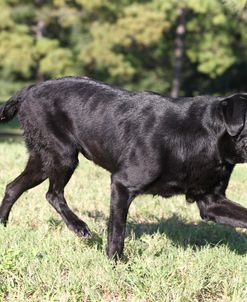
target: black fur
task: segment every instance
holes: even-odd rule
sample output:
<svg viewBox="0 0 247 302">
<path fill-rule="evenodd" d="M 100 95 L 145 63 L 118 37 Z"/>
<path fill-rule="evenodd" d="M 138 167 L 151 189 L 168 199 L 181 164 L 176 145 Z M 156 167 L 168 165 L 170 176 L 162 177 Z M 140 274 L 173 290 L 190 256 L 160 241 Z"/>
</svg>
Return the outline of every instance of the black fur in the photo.
<svg viewBox="0 0 247 302">
<path fill-rule="evenodd" d="M 187 202 L 196 202 L 202 218 L 237 227 L 247 227 L 247 209 L 231 201 L 224 195 L 235 163 L 247 162 L 247 127 L 246 123 L 247 95 L 237 94 L 226 98 L 205 96 L 173 99 L 150 92 L 129 92 L 86 78 L 66 77 L 25 88 L 5 104 L 0 110 L 0 122 L 9 121 L 17 112 L 24 134 L 30 157 L 23 173 L 7 186 L 5 194 L 0 210 L 0 221 L 6 224 L 12 205 L 24 191 L 37 185 L 49 177 L 50 184 L 46 198 L 62 217 L 69 228 L 79 235 L 85 237 L 91 235 L 87 225 L 70 210 L 64 197 L 64 189 L 78 163 L 78 153 L 80 152 L 87 158 L 111 172 L 111 201 L 107 252 L 109 257 L 121 257 L 123 252 L 126 220 L 129 207 L 135 196 L 142 193 L 158 194 L 167 197 L 177 194 L 185 194 Z"/>
</svg>

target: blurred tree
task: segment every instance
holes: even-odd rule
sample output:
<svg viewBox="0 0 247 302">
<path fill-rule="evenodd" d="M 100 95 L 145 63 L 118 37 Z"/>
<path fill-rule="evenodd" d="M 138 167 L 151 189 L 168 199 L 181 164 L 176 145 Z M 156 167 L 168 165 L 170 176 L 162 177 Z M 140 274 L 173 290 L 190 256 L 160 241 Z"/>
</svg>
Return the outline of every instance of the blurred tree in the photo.
<svg viewBox="0 0 247 302">
<path fill-rule="evenodd" d="M 0 35 L 0 95 L 12 94 L 18 87 L 30 82 L 66 75 L 85 75 L 132 89 L 153 90 L 168 94 L 172 90 L 175 95 L 188 95 L 200 93 L 224 93 L 234 90 L 246 90 L 245 74 L 247 65 L 247 35 L 246 28 L 247 16 L 245 0 L 152 0 L 148 1 L 142 0 L 71 0 L 1 0 L 0 5 L 1 14 Z"/>
<path fill-rule="evenodd" d="M 247 4 L 247 0 L 223 0 L 223 1 L 229 8 L 230 9 L 233 11 L 237 12 L 241 12 L 245 9 Z"/>
<path fill-rule="evenodd" d="M 185 6 L 181 7 L 178 11 L 178 24 L 176 29 L 175 44 L 175 57 L 174 70 L 174 74 L 172 84 L 171 96 L 175 98 L 176 97 L 178 97 L 180 90 L 181 82 L 182 64 L 184 52 L 184 41 L 186 28 L 185 24 L 186 8 Z"/>
</svg>

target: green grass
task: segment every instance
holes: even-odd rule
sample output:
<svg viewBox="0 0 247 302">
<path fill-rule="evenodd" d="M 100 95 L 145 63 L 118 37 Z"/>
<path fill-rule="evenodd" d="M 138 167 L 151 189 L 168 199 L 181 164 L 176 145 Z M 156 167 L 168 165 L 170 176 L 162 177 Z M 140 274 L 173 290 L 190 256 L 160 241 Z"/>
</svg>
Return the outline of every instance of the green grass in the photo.
<svg viewBox="0 0 247 302">
<path fill-rule="evenodd" d="M 66 197 L 73 210 L 85 220 L 94 233 L 93 238 L 89 240 L 82 240 L 69 231 L 59 217 L 44 198 L 48 186 L 47 182 L 23 194 L 12 210 L 8 227 L 0 227 L 0 301 L 131 301 L 226 301 L 247 302 L 247 233 L 243 230 L 202 222 L 195 205 L 187 205 L 182 196 L 169 199 L 149 196 L 139 196 L 131 206 L 128 221 L 128 232 L 125 245 L 126 260 L 116 265 L 105 257 L 107 222 L 109 206 L 109 189 L 110 181 L 109 174 L 81 157 L 79 166 L 66 189 Z M 6 184 L 18 175 L 24 167 L 27 156 L 24 145 L 16 142 L 5 142 L 0 143 L 0 191 L 2 196 Z M 231 180 L 228 195 L 247 207 L 247 193 L 245 189 L 247 178 L 247 166 L 242 165 L 237 167 Z"/>
</svg>

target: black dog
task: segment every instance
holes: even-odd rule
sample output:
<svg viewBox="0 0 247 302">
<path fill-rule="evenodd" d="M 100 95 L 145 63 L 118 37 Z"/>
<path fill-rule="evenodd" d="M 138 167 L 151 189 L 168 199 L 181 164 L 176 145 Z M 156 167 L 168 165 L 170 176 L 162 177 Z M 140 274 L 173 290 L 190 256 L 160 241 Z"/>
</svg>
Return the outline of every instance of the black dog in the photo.
<svg viewBox="0 0 247 302">
<path fill-rule="evenodd" d="M 92 161 L 111 172 L 111 201 L 107 252 L 109 257 L 121 257 L 123 252 L 126 222 L 129 206 L 136 195 L 143 193 L 157 194 L 167 197 L 177 194 L 185 194 L 188 202 L 197 202 L 202 218 L 237 227 L 247 227 L 247 210 L 226 198 L 225 193 L 231 173 L 235 164 L 247 161 L 247 125 L 245 124 L 247 111 L 247 94 L 238 94 L 228 97 L 213 97 L 205 96 L 173 99 L 150 92 L 129 92 L 87 78 L 67 77 L 49 81 L 23 89 L 8 101 L 0 110 L 0 122 L 8 122 L 17 113 L 24 132 L 25 139 L 30 155 L 26 168 L 15 180 L 8 185 L 0 209 L 0 221 L 6 224 L 11 209 L 16 200 L 24 191 L 38 185 L 49 177 L 50 185 L 46 198 L 62 217 L 68 227 L 80 236 L 85 237 L 91 235 L 87 225 L 70 210 L 64 197 L 64 189 L 77 165 L 79 152 Z"/>
</svg>

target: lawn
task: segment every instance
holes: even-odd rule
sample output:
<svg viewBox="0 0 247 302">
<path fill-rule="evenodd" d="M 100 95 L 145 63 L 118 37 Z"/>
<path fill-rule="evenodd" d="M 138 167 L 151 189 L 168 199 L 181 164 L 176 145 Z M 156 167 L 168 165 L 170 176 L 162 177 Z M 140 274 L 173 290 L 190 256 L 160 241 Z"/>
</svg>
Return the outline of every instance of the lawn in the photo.
<svg viewBox="0 0 247 302">
<path fill-rule="evenodd" d="M 80 239 L 67 229 L 61 219 L 46 201 L 45 196 L 48 185 L 47 181 L 41 185 L 23 194 L 13 208 L 7 228 L 0 226 L 0 301 L 50 301 L 150 301 L 189 301 L 231 301 L 242 302 L 247 301 L 247 231 L 201 222 L 196 205 L 187 205 L 183 196 L 166 199 L 149 196 L 140 196 L 132 203 L 128 220 L 128 232 L 125 244 L 125 260 L 117 265 L 107 259 L 105 254 L 108 213 L 109 209 L 109 190 L 110 178 L 107 172 L 80 157 L 80 164 L 66 188 L 65 192 L 68 202 L 74 211 L 87 222 L 94 234 L 92 238 L 87 240 Z M 23 142 L 11 141 L 1 141 L 0 146 L 0 195 L 3 196 L 5 186 L 23 170 L 27 156 Z M 245 189 L 247 178 L 247 166 L 241 165 L 236 168 L 229 184 L 228 196 L 247 207 L 247 193 Z"/>
</svg>

